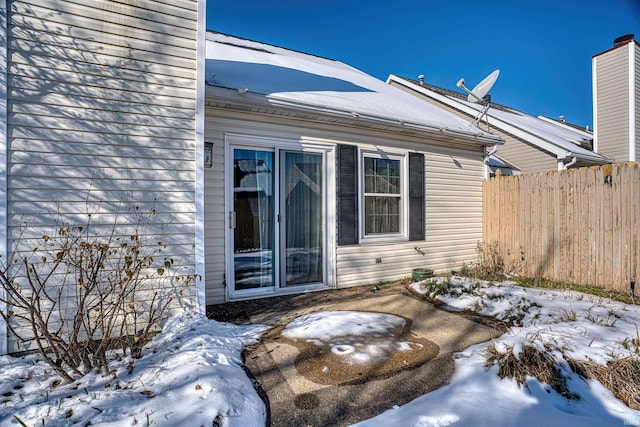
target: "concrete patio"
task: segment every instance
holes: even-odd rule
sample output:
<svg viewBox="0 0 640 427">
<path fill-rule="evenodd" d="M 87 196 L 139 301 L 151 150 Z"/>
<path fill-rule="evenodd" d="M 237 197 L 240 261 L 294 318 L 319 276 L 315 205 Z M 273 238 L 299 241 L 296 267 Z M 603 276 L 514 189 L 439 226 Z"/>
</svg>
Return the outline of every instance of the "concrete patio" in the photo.
<svg viewBox="0 0 640 427">
<path fill-rule="evenodd" d="M 209 316 L 217 320 L 239 323 L 258 323 L 272 326 L 259 343 L 245 351 L 245 364 L 267 406 L 270 426 L 345 426 L 370 418 L 395 406 L 404 404 L 443 385 L 454 372 L 453 354 L 475 344 L 489 340 L 502 334 L 506 330 L 500 323 L 470 314 L 449 312 L 438 308 L 411 291 L 402 283 L 386 285 L 374 291 L 371 286 L 225 304 L 210 307 Z M 342 311 L 346 310 L 394 314 L 407 320 L 408 336 L 429 343 L 431 352 L 425 360 L 400 360 L 396 368 L 372 375 L 353 373 L 344 381 L 313 381 L 299 371 L 304 361 L 311 363 L 295 344 L 281 337 L 279 331 L 297 316 L 319 311 Z"/>
</svg>

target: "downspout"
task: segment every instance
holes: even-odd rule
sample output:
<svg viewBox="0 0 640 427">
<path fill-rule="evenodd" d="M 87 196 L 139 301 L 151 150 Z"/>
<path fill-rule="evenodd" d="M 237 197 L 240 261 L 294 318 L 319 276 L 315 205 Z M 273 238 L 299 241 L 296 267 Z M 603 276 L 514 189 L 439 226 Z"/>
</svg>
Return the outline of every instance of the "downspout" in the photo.
<svg viewBox="0 0 640 427">
<path fill-rule="evenodd" d="M 485 179 L 488 179 L 490 175 L 489 170 L 489 166 L 488 164 L 490 156 L 491 156 L 497 152 L 498 148 L 498 144 L 495 144 L 491 151 L 485 154 L 484 161 L 483 161 L 485 165 Z M 485 150 L 486 152 L 486 147 Z"/>
<path fill-rule="evenodd" d="M 574 165 L 577 161 L 577 157 L 573 157 L 571 161 L 563 166 L 563 170 L 567 170 L 570 167 Z"/>
</svg>

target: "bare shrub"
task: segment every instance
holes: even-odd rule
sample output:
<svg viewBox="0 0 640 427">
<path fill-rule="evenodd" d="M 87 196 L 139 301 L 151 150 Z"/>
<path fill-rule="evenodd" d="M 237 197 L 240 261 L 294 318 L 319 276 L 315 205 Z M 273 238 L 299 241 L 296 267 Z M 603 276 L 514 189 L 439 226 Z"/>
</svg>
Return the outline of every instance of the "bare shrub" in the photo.
<svg viewBox="0 0 640 427">
<path fill-rule="evenodd" d="M 477 262 L 463 265 L 459 273 L 464 276 L 485 279 L 489 280 L 494 279 L 504 279 L 510 274 L 518 273 L 519 269 L 515 262 L 509 261 L 509 254 L 504 254 L 498 241 L 488 242 L 478 242 L 476 248 L 477 258 Z"/>
<path fill-rule="evenodd" d="M 136 212 L 127 219 L 138 218 L 132 223 L 118 224 L 117 218 L 108 226 L 94 224 L 96 215 L 88 215 L 88 221 L 82 225 L 71 225 L 58 222 L 53 231 L 34 240 L 23 239 L 22 251 L 15 251 L 9 262 L 3 262 L 0 267 L 0 301 L 8 308 L 7 312 L 0 312 L 11 333 L 23 344 L 34 342 L 43 359 L 66 381 L 70 382 L 96 368 L 107 374 L 110 370 L 107 352 L 116 349 L 135 358 L 139 357 L 144 345 L 156 331 L 165 311 L 173 299 L 182 295 L 182 290 L 196 279 L 193 274 L 180 275 L 175 272 L 173 258 L 161 256 L 166 248 L 165 244 L 145 237 L 149 219 L 155 212 L 144 215 Z M 23 251 L 28 243 L 30 252 Z"/>
<path fill-rule="evenodd" d="M 541 351 L 533 346 L 527 345 L 523 346 L 519 354 L 515 355 L 512 348 L 505 352 L 499 352 L 494 345 L 490 345 L 487 349 L 485 365 L 487 367 L 497 364 L 499 369 L 498 374 L 500 378 L 506 378 L 515 379 L 519 386 L 525 383 L 527 377 L 534 377 L 543 383 L 547 384 L 564 397 L 570 399 L 577 399 L 578 397 L 570 392 L 567 386 L 565 378 L 555 359 L 546 351 Z"/>
<path fill-rule="evenodd" d="M 640 410 L 640 361 L 635 355 L 610 362 L 605 366 L 596 363 L 592 361 L 587 361 L 569 360 L 568 362 L 573 371 L 584 377 L 597 380 L 615 395 L 619 399 L 632 409 Z"/>
</svg>

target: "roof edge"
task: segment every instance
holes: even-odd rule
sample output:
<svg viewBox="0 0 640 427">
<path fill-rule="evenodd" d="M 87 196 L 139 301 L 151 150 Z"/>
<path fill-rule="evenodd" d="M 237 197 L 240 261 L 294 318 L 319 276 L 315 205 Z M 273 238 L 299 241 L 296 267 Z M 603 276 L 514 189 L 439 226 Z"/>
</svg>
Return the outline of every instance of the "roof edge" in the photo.
<svg viewBox="0 0 640 427">
<path fill-rule="evenodd" d="M 585 153 L 577 153 L 573 151 L 569 151 L 552 143 L 523 130 L 515 126 L 505 122 L 491 115 L 491 125 L 515 136 L 528 141 L 555 156 L 559 160 L 575 157 L 579 159 L 598 162 L 608 162 L 612 160 L 607 157 L 594 152 L 593 155 Z M 464 113 L 472 115 L 476 115 L 479 112 L 448 97 L 435 92 L 425 87 L 419 86 L 404 78 L 392 74 L 387 78 L 387 83 L 394 82 L 416 91 L 428 97 L 443 103 Z M 488 122 L 488 117 L 485 116 L 484 120 Z"/>
<path fill-rule="evenodd" d="M 210 36 L 219 35 L 229 37 L 248 42 L 259 44 L 300 54 L 335 62 L 341 62 L 335 59 L 309 53 L 273 44 L 256 40 L 251 39 L 238 36 L 213 30 L 207 29 L 205 35 L 205 40 L 224 44 L 224 42 L 219 41 L 209 37 Z"/>
<path fill-rule="evenodd" d="M 594 139 L 593 132 L 574 124 L 566 122 L 561 122 L 555 119 L 542 115 L 538 115 L 537 118 L 544 121 L 555 125 L 568 130 L 578 133 L 583 136 L 586 140 L 591 141 Z"/>
<path fill-rule="evenodd" d="M 433 127 L 418 123 L 395 120 L 374 115 L 356 113 L 346 110 L 313 105 L 248 93 L 240 94 L 233 90 L 208 85 L 206 98 L 210 97 L 246 109 L 246 107 L 255 106 L 259 107 L 263 110 L 265 105 L 289 111 L 296 111 L 317 116 L 319 118 L 328 118 L 341 123 L 354 126 L 360 126 L 364 124 L 402 131 L 422 134 L 426 136 L 435 136 L 440 139 L 480 146 L 502 145 L 506 142 L 499 137 L 483 132 L 468 132 L 442 127 Z M 263 111 L 255 111 L 264 114 L 270 114 Z"/>
</svg>

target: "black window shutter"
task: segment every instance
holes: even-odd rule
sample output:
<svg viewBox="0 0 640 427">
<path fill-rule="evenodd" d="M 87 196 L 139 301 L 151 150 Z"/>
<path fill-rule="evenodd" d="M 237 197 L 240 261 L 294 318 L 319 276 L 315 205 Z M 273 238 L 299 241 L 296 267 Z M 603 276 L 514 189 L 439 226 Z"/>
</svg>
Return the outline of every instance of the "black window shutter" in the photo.
<svg viewBox="0 0 640 427">
<path fill-rule="evenodd" d="M 345 145 L 341 144 L 337 146 L 337 213 L 338 235 L 338 245 L 349 245 L 358 243 L 358 226 L 357 163 L 357 146 Z"/>
<path fill-rule="evenodd" d="M 409 153 L 409 241 L 425 240 L 425 162 L 424 155 L 419 153 Z"/>
</svg>

